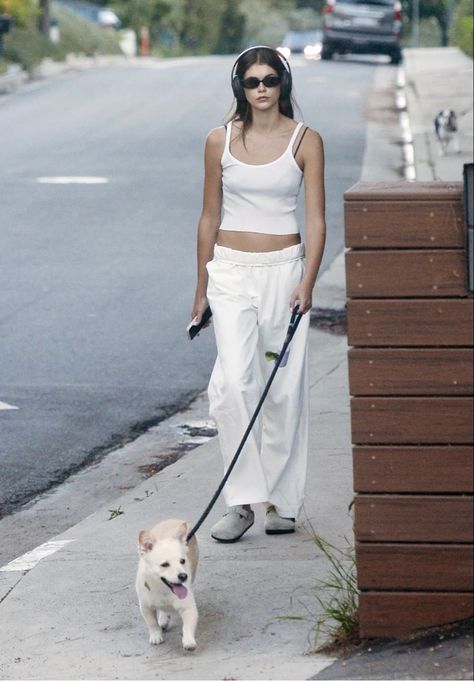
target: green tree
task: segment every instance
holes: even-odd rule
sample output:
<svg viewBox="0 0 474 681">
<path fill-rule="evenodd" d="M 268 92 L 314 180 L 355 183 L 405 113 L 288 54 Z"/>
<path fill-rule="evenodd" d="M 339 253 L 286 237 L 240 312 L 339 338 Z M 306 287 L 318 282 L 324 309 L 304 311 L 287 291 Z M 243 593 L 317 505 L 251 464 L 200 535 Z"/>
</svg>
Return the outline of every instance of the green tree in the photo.
<svg viewBox="0 0 474 681">
<path fill-rule="evenodd" d="M 290 28 L 290 15 L 295 9 L 295 4 L 294 0 L 242 0 L 242 10 L 246 17 L 246 28 L 245 45 L 258 44 L 267 44 L 271 46 L 277 46 L 281 41 L 284 35 Z"/>
<path fill-rule="evenodd" d="M 50 15 L 50 0 L 39 0 L 38 30 L 45 36 L 49 37 Z"/>
<path fill-rule="evenodd" d="M 437 20 L 441 34 L 441 42 L 442 46 L 447 46 L 449 43 L 449 33 L 451 13 L 451 9 L 449 0 L 420 0 L 420 18 L 426 18 L 433 17 Z"/>
<path fill-rule="evenodd" d="M 213 51 L 220 54 L 229 54 L 240 51 L 245 30 L 246 19 L 240 8 L 240 0 L 223 0 L 224 9 L 220 18 L 220 24 L 216 44 Z"/>
<path fill-rule="evenodd" d="M 17 26 L 25 28 L 33 25 L 38 15 L 37 0 L 0 0 L 0 14 L 4 14 L 13 15 L 15 22 L 15 26 Z"/>
<path fill-rule="evenodd" d="M 292 11 L 298 8 L 296 0 L 89 0 L 98 5 L 108 6 L 116 12 L 125 26 L 134 29 L 137 33 L 143 25 L 148 27 L 152 44 L 168 49 L 200 54 L 237 52 L 247 44 L 261 42 L 277 43 L 291 24 L 301 19 L 294 15 L 292 22 L 289 18 Z"/>
<path fill-rule="evenodd" d="M 184 0 L 183 7 L 183 19 L 179 35 L 181 44 L 185 49 L 194 53 L 208 54 L 212 52 L 218 41 L 218 34 L 221 23 L 221 19 L 224 9 L 222 2 L 216 3 L 215 0 Z"/>
<path fill-rule="evenodd" d="M 321 24 L 322 22 L 320 13 L 309 7 L 302 7 L 292 11 L 289 16 L 289 26 L 290 30 L 299 31 L 312 31 L 321 28 Z"/>
<path fill-rule="evenodd" d="M 109 3 L 110 7 L 115 11 L 125 26 L 130 27 L 138 33 L 141 27 L 146 26 L 151 29 L 154 27 L 159 26 L 164 17 L 170 12 L 172 2 L 165 0 L 116 0 Z"/>
<path fill-rule="evenodd" d="M 454 44 L 458 46 L 467 54 L 473 58 L 473 28 L 474 24 L 473 15 L 473 5 L 472 0 L 461 0 L 456 7 L 451 37 Z"/>
</svg>

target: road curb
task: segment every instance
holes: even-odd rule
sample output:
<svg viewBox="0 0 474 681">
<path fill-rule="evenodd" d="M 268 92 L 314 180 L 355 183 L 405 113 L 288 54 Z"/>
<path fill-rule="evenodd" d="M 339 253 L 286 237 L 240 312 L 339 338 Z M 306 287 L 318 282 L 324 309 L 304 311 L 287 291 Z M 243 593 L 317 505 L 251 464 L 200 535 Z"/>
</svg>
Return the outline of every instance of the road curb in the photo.
<svg viewBox="0 0 474 681">
<path fill-rule="evenodd" d="M 187 62 L 191 63 L 198 59 L 205 59 L 210 61 L 220 58 L 215 55 L 192 57 L 180 57 L 176 58 L 168 57 L 129 57 L 125 55 L 103 55 L 87 56 L 83 54 L 69 53 L 64 61 L 56 61 L 50 58 L 44 58 L 29 74 L 20 64 L 9 64 L 6 74 L 0 75 L 0 94 L 10 94 L 17 90 L 28 81 L 38 81 L 56 77 L 69 73 L 90 70 L 94 68 L 115 67 L 134 67 L 158 69 L 180 66 Z"/>
</svg>

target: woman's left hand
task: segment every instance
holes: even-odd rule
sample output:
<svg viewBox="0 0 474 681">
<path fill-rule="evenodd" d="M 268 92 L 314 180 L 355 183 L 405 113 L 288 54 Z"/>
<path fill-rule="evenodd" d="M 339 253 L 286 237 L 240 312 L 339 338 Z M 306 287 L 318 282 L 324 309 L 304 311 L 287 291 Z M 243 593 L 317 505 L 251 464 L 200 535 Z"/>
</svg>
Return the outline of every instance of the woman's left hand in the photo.
<svg viewBox="0 0 474 681">
<path fill-rule="evenodd" d="M 299 313 L 304 314 L 310 310 L 312 306 L 312 287 L 308 285 L 301 281 L 300 283 L 293 291 L 290 298 L 290 309 L 292 310 L 297 303 L 299 306 Z"/>
</svg>

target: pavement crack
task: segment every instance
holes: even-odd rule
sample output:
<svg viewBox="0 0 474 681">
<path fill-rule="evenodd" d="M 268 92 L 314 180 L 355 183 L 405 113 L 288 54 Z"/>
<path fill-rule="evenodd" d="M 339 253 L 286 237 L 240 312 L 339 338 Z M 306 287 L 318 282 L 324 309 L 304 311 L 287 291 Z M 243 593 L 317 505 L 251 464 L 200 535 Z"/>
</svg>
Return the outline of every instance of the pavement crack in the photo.
<svg viewBox="0 0 474 681">
<path fill-rule="evenodd" d="M 334 371 L 336 371 L 345 361 L 346 363 L 346 359 L 345 357 L 342 359 L 334 366 L 326 372 L 317 378 L 314 382 L 310 384 L 310 389 L 311 389 L 324 379 L 331 375 Z"/>
<path fill-rule="evenodd" d="M 27 573 L 29 571 L 25 570 L 18 579 L 8 590 L 0 599 L 0 604 L 7 598 L 19 583 Z"/>
</svg>

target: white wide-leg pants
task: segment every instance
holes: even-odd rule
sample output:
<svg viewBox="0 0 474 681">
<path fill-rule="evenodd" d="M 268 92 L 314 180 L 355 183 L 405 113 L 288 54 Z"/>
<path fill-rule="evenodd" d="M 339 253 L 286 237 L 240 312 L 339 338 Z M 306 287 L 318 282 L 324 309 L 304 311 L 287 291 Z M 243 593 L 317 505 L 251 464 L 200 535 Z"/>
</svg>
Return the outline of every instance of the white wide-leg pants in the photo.
<svg viewBox="0 0 474 681">
<path fill-rule="evenodd" d="M 279 353 L 285 339 L 291 315 L 289 304 L 292 291 L 301 280 L 304 272 L 304 245 L 299 244 L 277 251 L 258 253 L 244 252 L 216 245 L 213 260 L 207 264 L 209 279 L 207 294 L 212 311 L 218 354 L 208 388 L 211 417 L 216 421 L 225 470 L 233 458 L 274 366 L 274 360 L 266 359 L 265 352 Z M 224 489 L 224 498 L 227 506 L 265 502 L 273 504 L 281 517 L 297 517 L 303 503 L 308 449 L 308 406 L 307 345 L 309 314 L 304 314 L 290 345 L 288 358 L 278 370 L 259 416 Z"/>
</svg>

